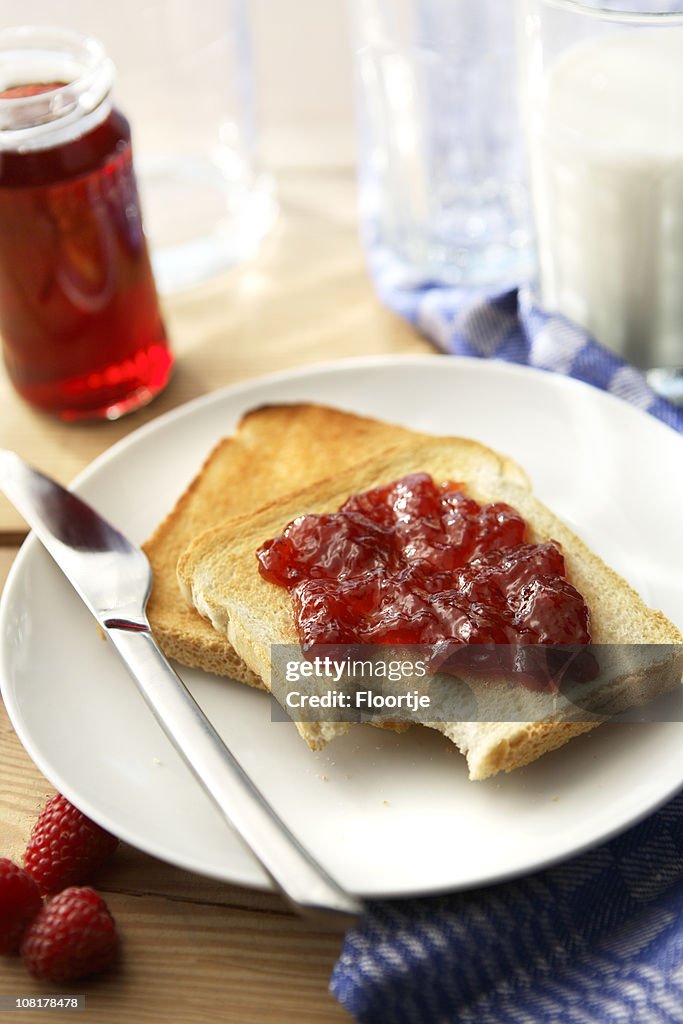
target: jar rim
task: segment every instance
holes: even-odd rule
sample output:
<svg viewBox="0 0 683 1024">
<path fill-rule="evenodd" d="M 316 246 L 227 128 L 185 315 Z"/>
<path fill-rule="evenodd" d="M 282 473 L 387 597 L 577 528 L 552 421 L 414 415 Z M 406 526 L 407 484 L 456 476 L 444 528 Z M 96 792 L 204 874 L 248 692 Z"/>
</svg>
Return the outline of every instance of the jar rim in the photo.
<svg viewBox="0 0 683 1024">
<path fill-rule="evenodd" d="M 71 123 L 93 112 L 110 93 L 114 78 L 114 67 L 101 43 L 94 38 L 75 31 L 48 26 L 26 26 L 0 30 L 0 92 L 21 85 L 63 83 L 29 96 L 0 96 L 0 132 L 5 144 L 14 146 L 24 140 L 33 142 L 39 136 Z"/>
<path fill-rule="evenodd" d="M 636 9 L 632 5 L 626 6 L 626 4 L 617 5 L 614 0 L 541 0 L 547 6 L 566 10 L 582 16 L 592 17 L 607 21 L 613 21 L 625 24 L 655 24 L 664 25 L 683 24 L 683 3 L 678 3 L 676 10 L 669 9 L 655 10 L 657 6 L 664 8 L 664 3 L 653 3 L 648 5 L 647 0 L 641 0 Z"/>
</svg>

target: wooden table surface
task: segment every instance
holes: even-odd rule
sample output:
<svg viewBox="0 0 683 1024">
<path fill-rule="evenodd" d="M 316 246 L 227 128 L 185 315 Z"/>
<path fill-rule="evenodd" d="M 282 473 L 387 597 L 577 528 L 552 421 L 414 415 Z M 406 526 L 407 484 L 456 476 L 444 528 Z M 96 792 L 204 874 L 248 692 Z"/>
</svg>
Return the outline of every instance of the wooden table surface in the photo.
<svg viewBox="0 0 683 1024">
<path fill-rule="evenodd" d="M 167 391 L 146 409 L 112 424 L 63 425 L 30 409 L 17 398 L 0 369 L 0 446 L 10 447 L 65 483 L 116 440 L 167 410 L 219 387 L 281 369 L 359 355 L 432 352 L 431 347 L 405 324 L 379 306 L 367 276 L 357 239 L 354 183 L 349 172 L 289 173 L 280 180 L 281 218 L 258 257 L 247 266 L 163 302 L 177 358 L 177 368 Z M 36 983 L 15 959 L 0 958 L 0 996 L 86 993 L 86 1013 L 59 1012 L 58 1020 L 151 1024 L 156 1022 L 260 1024 L 302 1022 L 325 1024 L 349 1019 L 327 992 L 329 976 L 341 945 L 341 936 L 325 933 L 292 915 L 278 896 L 222 884 L 171 867 L 127 846 L 98 876 L 97 885 L 114 912 L 123 942 L 120 966 L 100 978 L 65 987 Z M 24 752 L 0 704 L 0 855 L 20 859 L 37 811 L 53 789 Z M 0 495 L 0 582 L 2 586 L 26 530 L 21 519 Z M 4 1013 L 0 1020 L 45 1021 L 45 1010 Z"/>
</svg>

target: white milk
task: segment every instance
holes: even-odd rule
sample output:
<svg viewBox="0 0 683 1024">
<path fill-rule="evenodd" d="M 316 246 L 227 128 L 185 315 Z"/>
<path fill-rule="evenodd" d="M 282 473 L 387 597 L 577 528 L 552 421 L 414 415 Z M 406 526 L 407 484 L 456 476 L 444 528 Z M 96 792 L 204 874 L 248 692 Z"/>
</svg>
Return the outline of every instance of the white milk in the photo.
<svg viewBox="0 0 683 1024">
<path fill-rule="evenodd" d="M 580 44 L 564 54 L 547 74 L 545 95 L 532 113 L 532 172 L 539 250 L 541 295 L 545 307 L 559 311 L 588 329 L 596 338 L 640 367 L 683 365 L 683 27 L 679 29 L 629 29 Z"/>
</svg>

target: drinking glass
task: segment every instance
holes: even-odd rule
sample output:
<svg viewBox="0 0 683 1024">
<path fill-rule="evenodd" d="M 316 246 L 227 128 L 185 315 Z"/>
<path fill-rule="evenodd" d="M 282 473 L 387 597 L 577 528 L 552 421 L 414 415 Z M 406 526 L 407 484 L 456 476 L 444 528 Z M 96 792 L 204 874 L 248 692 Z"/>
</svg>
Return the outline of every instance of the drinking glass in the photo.
<svg viewBox="0 0 683 1024">
<path fill-rule="evenodd" d="M 521 0 L 526 129 L 530 148 L 533 205 L 539 255 L 538 297 L 543 306 L 566 315 L 619 355 L 648 373 L 652 384 L 673 398 L 683 394 L 683 290 L 680 285 L 683 274 L 683 4 L 653 0 Z"/>
<path fill-rule="evenodd" d="M 358 102 L 360 210 L 366 244 L 389 253 L 407 281 L 431 281 L 462 285 L 514 284 L 527 278 L 534 263 L 529 223 L 525 157 L 518 117 L 514 3 L 491 0 L 354 0 L 352 7 Z"/>
</svg>

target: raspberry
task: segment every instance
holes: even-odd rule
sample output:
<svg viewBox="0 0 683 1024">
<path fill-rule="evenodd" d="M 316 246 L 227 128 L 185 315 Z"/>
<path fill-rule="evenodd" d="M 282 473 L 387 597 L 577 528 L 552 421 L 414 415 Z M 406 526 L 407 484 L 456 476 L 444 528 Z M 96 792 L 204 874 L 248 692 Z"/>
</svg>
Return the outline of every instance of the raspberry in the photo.
<svg viewBox="0 0 683 1024">
<path fill-rule="evenodd" d="M 34 977 L 55 982 L 71 981 L 100 972 L 116 960 L 118 949 L 118 939 L 113 918 L 104 900 L 90 887 L 69 887 L 50 900 L 37 915 L 24 933 L 20 950 L 25 966 Z"/>
<path fill-rule="evenodd" d="M 24 929 L 42 908 L 42 900 L 38 886 L 32 877 L 20 867 L 7 858 L 0 858 L 0 954 L 17 953 Z"/>
<path fill-rule="evenodd" d="M 69 886 L 90 881 L 93 873 L 112 855 L 118 845 L 119 840 L 93 822 L 72 805 L 60 794 L 56 794 L 45 805 L 34 826 L 24 857 L 24 867 L 37 882 L 42 894 L 54 893 Z"/>
</svg>

